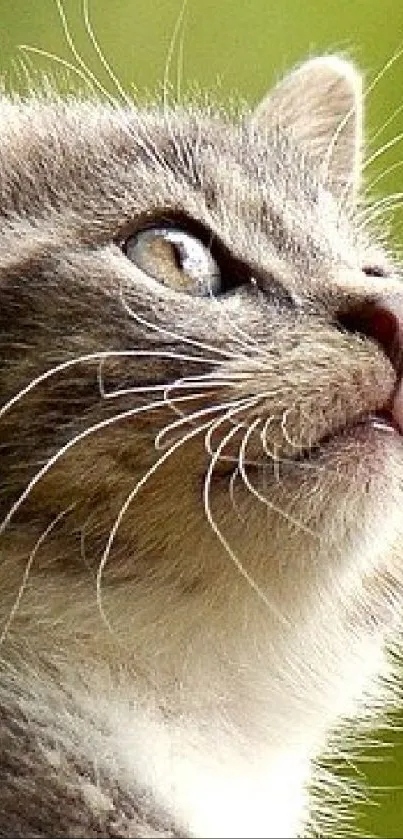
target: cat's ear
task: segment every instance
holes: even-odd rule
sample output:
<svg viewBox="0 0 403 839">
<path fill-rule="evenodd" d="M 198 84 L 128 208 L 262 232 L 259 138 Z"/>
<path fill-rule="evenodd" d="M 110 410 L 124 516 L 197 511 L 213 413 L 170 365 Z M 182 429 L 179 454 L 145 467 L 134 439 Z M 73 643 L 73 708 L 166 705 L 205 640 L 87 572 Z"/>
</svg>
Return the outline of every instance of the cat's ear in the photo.
<svg viewBox="0 0 403 839">
<path fill-rule="evenodd" d="M 300 145 L 323 170 L 324 176 L 330 188 L 337 197 L 345 197 L 349 191 L 353 197 L 360 186 L 363 122 L 362 77 L 353 64 L 336 56 L 325 56 L 306 61 L 282 80 L 257 107 L 253 121 L 267 126 L 279 123 L 292 133 Z"/>
</svg>

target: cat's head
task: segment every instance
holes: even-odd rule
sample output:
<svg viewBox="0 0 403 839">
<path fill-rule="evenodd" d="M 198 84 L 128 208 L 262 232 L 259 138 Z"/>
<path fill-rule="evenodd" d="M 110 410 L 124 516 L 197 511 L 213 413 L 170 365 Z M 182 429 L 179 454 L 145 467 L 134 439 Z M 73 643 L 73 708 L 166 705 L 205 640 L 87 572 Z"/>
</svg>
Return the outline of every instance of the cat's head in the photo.
<svg viewBox="0 0 403 839">
<path fill-rule="evenodd" d="M 340 58 L 309 60 L 283 80 L 255 111 L 232 120 L 213 108 L 116 108 L 84 101 L 3 100 L 0 109 L 0 396 L 2 541 L 4 545 L 3 616 L 9 637 L 34 609 L 36 626 L 75 611 L 85 627 L 97 620 L 96 583 L 111 625 L 137 649 L 152 625 L 165 626 L 194 645 L 207 614 L 218 637 L 241 625 L 266 627 L 268 672 L 275 672 L 280 655 L 292 655 L 294 694 L 311 678 L 322 654 L 330 693 L 340 674 L 337 661 L 350 644 L 349 673 L 364 644 L 371 644 L 395 618 L 394 600 L 402 596 L 399 554 L 403 535 L 403 445 L 397 401 L 401 360 L 400 331 L 403 288 L 395 265 L 377 240 L 361 195 L 362 99 L 360 75 Z M 27 563 L 31 581 L 13 609 Z"/>
</svg>

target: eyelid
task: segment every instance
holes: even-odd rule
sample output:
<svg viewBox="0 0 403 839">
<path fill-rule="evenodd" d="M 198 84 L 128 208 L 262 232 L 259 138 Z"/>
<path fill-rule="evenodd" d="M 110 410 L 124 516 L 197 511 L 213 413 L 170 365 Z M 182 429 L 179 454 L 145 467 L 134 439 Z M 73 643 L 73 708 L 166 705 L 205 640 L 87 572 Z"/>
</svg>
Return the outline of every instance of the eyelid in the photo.
<svg viewBox="0 0 403 839">
<path fill-rule="evenodd" d="M 151 212 L 140 214 L 135 220 L 129 221 L 120 228 L 113 238 L 115 244 L 121 247 L 128 238 L 143 230 L 151 229 L 161 227 L 168 227 L 176 229 L 180 229 L 184 232 L 197 238 L 211 251 L 216 235 L 213 230 L 201 221 L 190 216 L 184 212 L 161 209 L 151 213 Z"/>
</svg>

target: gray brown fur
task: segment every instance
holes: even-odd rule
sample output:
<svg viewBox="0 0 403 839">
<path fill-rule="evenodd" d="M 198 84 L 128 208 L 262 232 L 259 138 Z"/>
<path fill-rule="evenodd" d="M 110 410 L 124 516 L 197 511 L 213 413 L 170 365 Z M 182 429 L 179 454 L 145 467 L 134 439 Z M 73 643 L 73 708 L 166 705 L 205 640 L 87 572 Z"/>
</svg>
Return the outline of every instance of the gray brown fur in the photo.
<svg viewBox="0 0 403 839">
<path fill-rule="evenodd" d="M 248 585 L 208 522 L 201 498 L 209 459 L 202 440 L 193 437 L 154 473 L 122 520 L 102 579 L 106 623 L 96 600 L 96 572 L 113 523 L 132 488 L 156 461 L 155 434 L 178 417 L 166 405 L 106 427 L 69 450 L 33 489 L 1 536 L 0 623 L 7 628 L 1 649 L 0 729 L 0 836 L 174 837 L 226 829 L 212 819 L 215 766 L 227 765 L 231 796 L 233 758 L 247 789 L 264 743 L 269 755 L 305 741 L 309 763 L 344 715 L 377 704 L 364 678 L 336 714 L 332 704 L 339 685 L 346 685 L 357 664 L 381 658 L 403 600 L 400 554 L 403 526 L 397 523 L 403 475 L 401 450 L 388 438 L 379 454 L 378 438 L 337 437 L 342 428 L 383 407 L 397 379 L 393 362 L 372 338 L 342 327 L 341 317 L 381 298 L 401 299 L 398 271 L 356 202 L 361 137 L 359 77 L 350 65 L 325 60 L 307 65 L 302 98 L 298 71 L 255 113 L 229 118 L 216 108 L 114 108 L 100 103 L 33 98 L 0 102 L 0 393 L 1 405 L 50 368 L 83 355 L 136 349 L 162 356 L 109 358 L 101 369 L 109 390 L 166 383 L 212 371 L 227 384 L 194 404 L 200 407 L 266 394 L 257 411 L 244 411 L 245 422 L 273 417 L 268 442 L 275 448 L 282 472 L 280 481 L 257 439 L 251 438 L 251 458 L 259 463 L 254 479 L 261 494 L 269 485 L 268 508 L 240 482 L 231 505 L 226 471 L 211 484 L 216 521 L 257 587 Z M 80 362 L 34 387 L 0 419 L 0 509 L 4 518 L 42 465 L 75 436 L 122 411 L 158 400 L 157 394 L 103 398 L 96 360 Z M 230 265 L 255 278 L 220 301 L 183 295 L 136 272 L 119 247 L 132 230 L 169 214 L 203 224 L 230 254 Z M 307 465 L 292 458 L 334 433 L 338 439 Z M 250 820 L 251 836 L 259 819 L 246 796 L 235 796 L 231 810 Z M 200 796 L 206 814 L 193 817 L 190 767 L 200 774 Z M 382 504 L 395 522 L 380 550 L 368 550 L 379 538 Z M 13 608 L 34 545 L 39 546 L 15 614 Z M 335 132 L 344 118 L 326 176 L 321 165 Z M 302 810 L 283 830 L 304 830 L 308 815 Z M 259 824 L 263 836 L 279 835 L 269 813 Z M 383 278 L 366 277 L 363 267 L 380 264 Z M 311 780 L 310 769 L 301 782 L 302 798 Z M 218 429 L 218 441 L 231 429 L 229 422 Z M 380 663 L 370 680 L 379 688 Z M 134 742 L 145 757 L 144 765 L 136 759 Z M 129 308 L 155 328 L 138 323 Z M 303 122 L 311 104 L 312 124 Z M 249 835 L 241 818 L 240 835 Z"/>
</svg>

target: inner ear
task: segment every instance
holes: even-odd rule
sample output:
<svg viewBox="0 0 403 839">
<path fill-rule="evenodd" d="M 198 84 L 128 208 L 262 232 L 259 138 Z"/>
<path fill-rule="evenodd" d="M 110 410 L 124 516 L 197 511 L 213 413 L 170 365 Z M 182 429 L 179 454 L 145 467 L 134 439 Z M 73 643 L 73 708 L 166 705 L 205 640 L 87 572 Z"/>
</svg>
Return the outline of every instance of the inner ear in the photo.
<svg viewBox="0 0 403 839">
<path fill-rule="evenodd" d="M 264 98 L 255 111 L 253 122 L 268 127 L 279 125 L 293 136 L 296 142 L 318 168 L 330 190 L 339 198 L 349 195 L 354 198 L 360 186 L 362 156 L 363 116 L 362 77 L 352 63 L 336 56 L 324 56 L 307 61 L 288 75 Z"/>
</svg>

